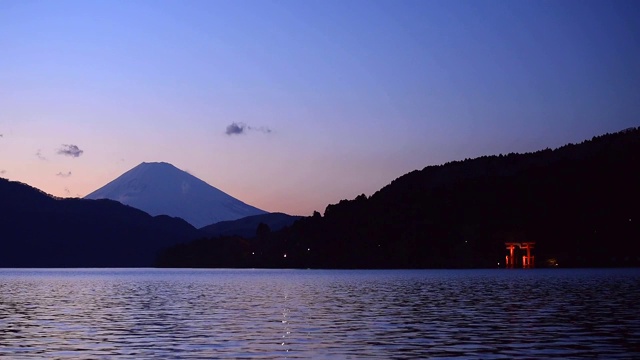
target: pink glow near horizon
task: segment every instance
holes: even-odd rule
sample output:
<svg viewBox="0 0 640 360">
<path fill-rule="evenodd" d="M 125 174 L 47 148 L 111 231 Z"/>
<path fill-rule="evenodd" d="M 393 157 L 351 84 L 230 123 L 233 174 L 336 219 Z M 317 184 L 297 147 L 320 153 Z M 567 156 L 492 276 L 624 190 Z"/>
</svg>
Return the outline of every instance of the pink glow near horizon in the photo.
<svg viewBox="0 0 640 360">
<path fill-rule="evenodd" d="M 141 162 L 164 161 L 189 172 L 234 197 L 268 211 L 308 215 L 342 199 L 371 194 L 406 172 L 449 161 L 501 153 L 533 151 L 640 125 L 640 46 L 638 42 L 640 6 L 634 1 L 537 3 L 531 2 L 321 1 L 254 2 L 248 7 L 234 1 L 198 2 L 137 1 L 133 2 L 27 2 L 13 0 L 0 2 L 0 176 L 27 183 L 56 196 L 85 196 Z"/>
</svg>

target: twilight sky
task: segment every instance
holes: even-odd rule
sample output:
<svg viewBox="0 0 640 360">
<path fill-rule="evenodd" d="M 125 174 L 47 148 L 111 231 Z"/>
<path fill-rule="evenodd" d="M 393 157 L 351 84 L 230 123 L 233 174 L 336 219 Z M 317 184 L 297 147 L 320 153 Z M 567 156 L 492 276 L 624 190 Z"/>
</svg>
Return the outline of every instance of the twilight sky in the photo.
<svg viewBox="0 0 640 360">
<path fill-rule="evenodd" d="M 167 161 L 237 198 L 265 210 L 307 215 L 332 203 L 364 193 L 370 195 L 404 173 L 448 161 L 502 153 L 534 151 L 640 125 L 640 1 L 589 0 L 517 1 L 390 0 L 192 1 L 64 1 L 0 0 L 0 176 L 27 183 L 57 196 L 85 196 L 141 162 Z"/>
</svg>

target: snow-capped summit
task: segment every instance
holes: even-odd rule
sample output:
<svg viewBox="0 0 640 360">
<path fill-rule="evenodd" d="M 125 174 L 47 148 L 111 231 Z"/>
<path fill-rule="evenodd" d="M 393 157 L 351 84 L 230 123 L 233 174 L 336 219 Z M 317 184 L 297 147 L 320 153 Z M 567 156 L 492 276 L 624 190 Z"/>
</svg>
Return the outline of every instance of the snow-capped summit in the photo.
<svg viewBox="0 0 640 360">
<path fill-rule="evenodd" d="M 186 172 L 181 170 L 170 164 L 162 162 L 158 163 L 147 163 L 143 162 L 109 183 L 85 197 L 87 199 L 111 199 L 142 210 L 154 216 L 159 215 L 168 215 L 181 218 L 198 228 L 221 221 L 234 220 L 253 215 L 265 214 L 266 212 L 245 203 L 223 192 Z"/>
</svg>

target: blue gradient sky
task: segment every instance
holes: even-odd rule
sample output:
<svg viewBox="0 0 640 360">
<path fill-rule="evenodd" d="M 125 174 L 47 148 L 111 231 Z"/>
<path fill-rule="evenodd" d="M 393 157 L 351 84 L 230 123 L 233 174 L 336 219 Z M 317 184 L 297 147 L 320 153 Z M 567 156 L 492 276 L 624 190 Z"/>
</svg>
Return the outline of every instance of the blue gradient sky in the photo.
<svg viewBox="0 0 640 360">
<path fill-rule="evenodd" d="M 24 182 L 58 196 L 84 196 L 141 162 L 168 161 L 233 196 L 265 210 L 307 215 L 339 200 L 372 193 L 406 172 L 440 163 L 491 154 L 532 151 L 640 125 L 640 1 L 371 1 L 259 1 L 0 1 L 0 176 Z M 250 125 L 242 134 L 226 135 L 225 129 L 233 122 Z M 84 152 L 76 157 L 57 153 L 64 144 L 77 146 Z"/>
</svg>

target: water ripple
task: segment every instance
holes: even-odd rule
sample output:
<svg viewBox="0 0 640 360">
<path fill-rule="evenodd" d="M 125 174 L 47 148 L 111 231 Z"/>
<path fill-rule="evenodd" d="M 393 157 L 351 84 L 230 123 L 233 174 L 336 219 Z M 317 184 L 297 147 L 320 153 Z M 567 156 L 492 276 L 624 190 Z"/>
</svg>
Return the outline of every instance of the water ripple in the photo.
<svg viewBox="0 0 640 360">
<path fill-rule="evenodd" d="M 444 359 L 584 358 L 629 359 L 640 358 L 640 269 L 608 270 L 362 271 L 270 270 L 81 270 L 0 270 L 0 358 L 22 359 L 43 358 L 71 359 L 78 358 L 116 359 L 297 358 L 339 359 L 343 358 Z"/>
</svg>

